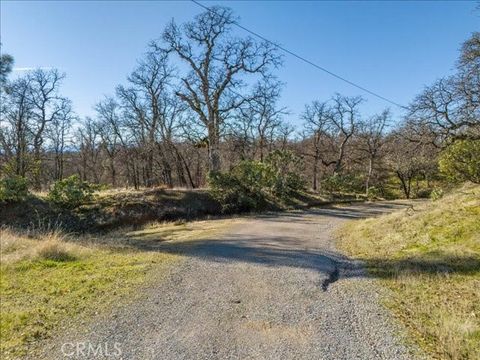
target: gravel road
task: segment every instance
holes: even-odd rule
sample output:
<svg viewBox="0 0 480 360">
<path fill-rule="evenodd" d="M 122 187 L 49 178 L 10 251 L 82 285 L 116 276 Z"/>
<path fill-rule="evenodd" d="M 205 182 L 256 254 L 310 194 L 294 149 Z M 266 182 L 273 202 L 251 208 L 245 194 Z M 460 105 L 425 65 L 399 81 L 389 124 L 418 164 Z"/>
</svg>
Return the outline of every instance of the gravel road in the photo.
<svg viewBox="0 0 480 360">
<path fill-rule="evenodd" d="M 379 294 L 373 280 L 366 277 L 360 264 L 343 256 L 335 250 L 332 233 L 344 220 L 371 216 L 403 206 L 397 203 L 382 202 L 259 216 L 240 220 L 221 238 L 201 240 L 187 243 L 163 243 L 156 251 L 181 252 L 187 260 L 172 268 L 167 279 L 151 286 L 142 300 L 130 305 L 120 306 L 105 318 L 99 319 L 82 332 L 63 335 L 52 348 L 45 349 L 45 358 L 93 359 L 98 358 L 145 359 L 410 359 L 415 357 L 402 343 L 401 331 L 378 302 Z M 87 346 L 78 351 L 78 342 L 82 342 Z M 61 343 L 66 345 L 61 352 Z"/>
</svg>

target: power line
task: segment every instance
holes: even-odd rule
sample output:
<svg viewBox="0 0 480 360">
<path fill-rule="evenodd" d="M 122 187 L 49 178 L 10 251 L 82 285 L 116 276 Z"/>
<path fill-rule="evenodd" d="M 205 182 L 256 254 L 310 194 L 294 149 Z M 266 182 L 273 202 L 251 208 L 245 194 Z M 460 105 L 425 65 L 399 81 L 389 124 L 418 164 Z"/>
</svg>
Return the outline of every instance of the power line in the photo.
<svg viewBox="0 0 480 360">
<path fill-rule="evenodd" d="M 255 32 L 249 29 L 234 21 L 233 24 L 239 28 L 251 34 L 260 39 L 273 45 L 284 52 L 314 67 L 344 82 L 359 89 L 376 97 L 396 106 L 401 108 L 406 109 L 406 107 L 377 93 L 370 90 L 347 79 L 330 71 L 327 69 L 307 59 L 302 56 L 295 53 Z M 206 10 L 213 13 L 213 14 L 218 15 L 215 11 L 208 7 L 202 4 L 196 0 L 191 0 L 192 2 Z"/>
</svg>

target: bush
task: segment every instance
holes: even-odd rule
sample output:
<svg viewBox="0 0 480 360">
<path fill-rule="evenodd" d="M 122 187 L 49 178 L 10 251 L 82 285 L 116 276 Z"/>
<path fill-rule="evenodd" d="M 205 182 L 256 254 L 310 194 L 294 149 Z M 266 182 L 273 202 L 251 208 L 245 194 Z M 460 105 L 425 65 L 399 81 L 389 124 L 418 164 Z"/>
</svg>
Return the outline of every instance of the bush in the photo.
<svg viewBox="0 0 480 360">
<path fill-rule="evenodd" d="M 231 170 L 230 174 L 234 176 L 242 185 L 248 192 L 253 193 L 260 193 L 264 191 L 270 187 L 272 182 L 271 177 L 272 177 L 270 168 L 264 163 L 256 161 L 241 161 L 236 167 Z"/>
<path fill-rule="evenodd" d="M 480 140 L 460 140 L 455 142 L 442 152 L 439 162 L 440 171 L 451 181 L 457 182 L 466 181 L 470 181 L 474 183 L 480 183 Z"/>
<path fill-rule="evenodd" d="M 336 174 L 326 178 L 322 182 L 322 188 L 329 192 L 356 192 L 360 193 L 364 192 L 364 187 L 365 187 L 363 179 L 357 176 L 346 174 Z"/>
<path fill-rule="evenodd" d="M 285 198 L 294 192 L 304 188 L 304 183 L 299 174 L 298 168 L 300 164 L 300 160 L 292 153 L 288 151 L 274 151 L 269 155 L 264 163 L 257 161 L 242 161 L 228 173 L 213 173 L 209 175 L 209 179 L 210 191 L 212 195 L 222 206 L 223 212 L 238 212 L 264 209 L 268 206 L 269 198 L 278 197 Z"/>
<path fill-rule="evenodd" d="M 94 188 L 91 184 L 81 180 L 77 175 L 73 175 L 65 179 L 55 182 L 51 190 L 48 195 L 49 200 L 58 205 L 68 208 L 74 208 L 79 206 L 83 203 L 92 199 Z"/>
<path fill-rule="evenodd" d="M 217 200 L 222 206 L 222 211 L 226 213 L 241 212 L 254 210 L 258 210 L 266 205 L 267 201 L 263 192 L 261 183 L 264 181 L 263 171 L 262 166 L 255 162 L 246 161 L 243 162 L 229 173 L 210 173 L 209 178 L 210 192 L 213 198 Z"/>
<path fill-rule="evenodd" d="M 22 177 L 16 176 L 14 177 L 10 177 L 0 180 L 0 201 L 7 202 L 17 202 L 25 200 L 28 195 L 28 184 L 26 179 Z"/>
<path fill-rule="evenodd" d="M 416 198 L 421 199 L 426 199 L 431 198 L 433 189 L 429 188 L 424 188 L 416 190 L 415 195 Z"/>
<path fill-rule="evenodd" d="M 282 197 L 286 197 L 294 192 L 304 190 L 305 186 L 305 181 L 299 174 L 301 173 L 300 169 L 302 165 L 301 160 L 292 151 L 287 151 L 275 150 L 268 155 L 266 162 L 268 169 L 267 176 L 271 192 L 277 196 Z"/>
</svg>

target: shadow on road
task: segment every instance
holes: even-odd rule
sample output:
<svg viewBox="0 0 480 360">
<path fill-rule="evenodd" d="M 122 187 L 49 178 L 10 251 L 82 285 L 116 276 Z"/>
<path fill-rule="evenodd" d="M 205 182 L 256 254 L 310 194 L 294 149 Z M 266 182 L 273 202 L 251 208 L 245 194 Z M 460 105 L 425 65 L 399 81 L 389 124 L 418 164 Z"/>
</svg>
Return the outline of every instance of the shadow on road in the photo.
<svg viewBox="0 0 480 360">
<path fill-rule="evenodd" d="M 414 201 L 405 202 L 391 201 L 383 201 L 385 202 L 370 204 L 372 203 L 359 203 L 353 206 L 349 205 L 341 206 L 334 206 L 314 208 L 307 210 L 295 212 L 281 213 L 271 213 L 263 214 L 256 216 L 260 219 L 264 219 L 270 221 L 284 222 L 287 217 L 290 222 L 300 221 L 301 222 L 305 220 L 305 214 L 309 214 L 322 215 L 326 217 L 329 217 L 345 219 L 360 219 L 377 216 L 381 215 L 385 213 L 407 208 L 412 208 Z"/>
<path fill-rule="evenodd" d="M 172 253 L 201 258 L 216 262 L 245 262 L 272 267 L 292 267 L 309 269 L 332 275 L 334 271 L 339 272 L 337 278 L 366 277 L 364 276 L 387 278 L 402 275 L 451 273 L 470 274 L 480 273 L 480 259 L 470 256 L 462 256 L 454 257 L 428 253 L 422 258 L 413 258 L 394 260 L 388 260 L 380 258 L 372 258 L 361 261 L 349 258 L 338 253 L 318 250 L 296 249 L 290 248 L 296 245 L 300 247 L 300 243 L 297 239 L 285 237 L 267 237 L 260 240 L 253 238 L 244 237 L 232 239 L 209 239 L 189 241 L 180 243 L 164 243 L 149 250 Z M 364 272 L 365 267 L 370 270 L 368 275 Z"/>
</svg>

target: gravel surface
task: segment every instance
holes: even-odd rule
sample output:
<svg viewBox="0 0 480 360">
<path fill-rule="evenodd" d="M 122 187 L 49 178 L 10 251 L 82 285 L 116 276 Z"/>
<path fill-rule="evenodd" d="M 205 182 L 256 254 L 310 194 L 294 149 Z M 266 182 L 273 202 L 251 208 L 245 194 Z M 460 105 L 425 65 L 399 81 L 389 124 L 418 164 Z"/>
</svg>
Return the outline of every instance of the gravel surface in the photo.
<svg viewBox="0 0 480 360">
<path fill-rule="evenodd" d="M 70 331 L 54 341 L 53 347 L 44 348 L 44 358 L 55 359 L 64 358 L 79 359 L 113 358 L 130 359 L 394 359 L 412 359 L 415 355 L 402 344 L 401 330 L 378 303 L 379 294 L 373 279 L 367 278 L 360 264 L 345 257 L 334 250 L 332 231 L 347 219 L 371 216 L 403 206 L 392 203 L 375 203 L 260 216 L 244 219 L 237 223 L 221 238 L 178 243 L 163 243 L 154 250 L 184 253 L 186 260 L 172 269 L 167 279 L 151 286 L 140 301 L 114 309 L 111 314 L 99 319 L 80 332 Z"/>
</svg>

